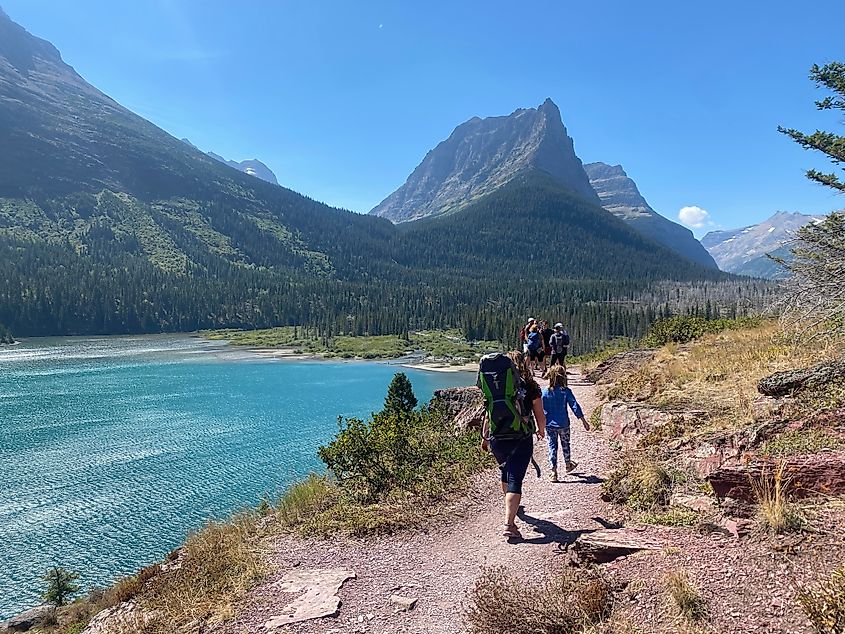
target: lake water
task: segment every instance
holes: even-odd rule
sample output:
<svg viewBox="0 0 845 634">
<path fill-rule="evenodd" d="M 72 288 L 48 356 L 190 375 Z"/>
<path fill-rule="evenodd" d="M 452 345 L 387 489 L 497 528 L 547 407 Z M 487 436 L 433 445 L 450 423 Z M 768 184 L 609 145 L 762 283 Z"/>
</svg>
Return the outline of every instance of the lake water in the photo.
<svg viewBox="0 0 845 634">
<path fill-rule="evenodd" d="M 36 339 L 0 349 L 0 620 L 39 602 L 40 576 L 54 564 L 80 572 L 85 586 L 102 585 L 157 560 L 182 543 L 188 531 L 201 526 L 206 519 L 224 517 L 246 506 L 255 506 L 263 495 L 275 496 L 293 481 L 321 467 L 315 449 L 335 434 L 337 416 L 365 416 L 381 407 L 388 383 L 398 368 L 384 363 L 273 360 L 222 344 L 185 336 L 118 337 Z M 469 374 L 441 374 L 403 369 L 410 378 L 420 403 L 428 400 L 436 388 L 472 383 Z"/>
</svg>

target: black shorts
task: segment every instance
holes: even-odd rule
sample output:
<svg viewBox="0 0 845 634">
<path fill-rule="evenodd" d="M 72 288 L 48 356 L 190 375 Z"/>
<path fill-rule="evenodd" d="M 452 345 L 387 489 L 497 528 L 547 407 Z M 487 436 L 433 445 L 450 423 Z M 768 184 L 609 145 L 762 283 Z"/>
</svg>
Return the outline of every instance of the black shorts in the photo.
<svg viewBox="0 0 845 634">
<path fill-rule="evenodd" d="M 533 361 L 542 361 L 545 355 L 544 351 L 541 349 L 533 351 L 529 350 L 529 359 Z"/>
<path fill-rule="evenodd" d="M 564 351 L 564 352 L 558 354 L 553 352 L 550 361 L 550 365 L 565 365 L 565 358 L 568 352 Z"/>
<path fill-rule="evenodd" d="M 522 484 L 533 454 L 533 435 L 528 435 L 522 438 L 514 439 L 502 439 L 490 438 L 491 450 L 501 470 L 501 481 L 507 484 L 507 491 L 511 493 L 522 494 Z"/>
</svg>

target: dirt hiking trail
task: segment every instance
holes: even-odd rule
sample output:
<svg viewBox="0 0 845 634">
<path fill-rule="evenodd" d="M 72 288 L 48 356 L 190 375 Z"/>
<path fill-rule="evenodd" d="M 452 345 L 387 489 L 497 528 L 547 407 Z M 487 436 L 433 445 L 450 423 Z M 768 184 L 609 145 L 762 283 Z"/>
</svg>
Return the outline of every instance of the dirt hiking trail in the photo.
<svg viewBox="0 0 845 634">
<path fill-rule="evenodd" d="M 608 506 L 600 500 L 601 475 L 606 469 L 611 456 L 606 440 L 600 432 L 586 431 L 573 417 L 572 432 L 572 454 L 579 467 L 571 474 L 561 475 L 559 483 L 549 481 L 545 441 L 535 441 L 534 455 L 543 472 L 539 480 L 530 466 L 526 477 L 520 513 L 517 522 L 524 539 L 509 542 L 501 533 L 503 522 L 502 496 L 496 470 L 487 471 L 474 479 L 466 495 L 453 504 L 450 511 L 423 528 L 378 538 L 322 540 L 306 540 L 284 537 L 276 540 L 272 556 L 275 572 L 252 593 L 240 616 L 223 630 L 230 634 L 255 634 L 268 632 L 265 623 L 274 616 L 282 614 L 296 595 L 280 590 L 281 578 L 292 569 L 344 568 L 354 572 L 357 578 L 347 581 L 337 593 L 342 602 L 337 616 L 307 621 L 268 631 L 299 633 L 344 633 L 349 632 L 451 634 L 463 631 L 467 593 L 485 566 L 498 566 L 539 579 L 566 566 L 567 549 L 581 533 L 606 527 Z M 597 403 L 594 387 L 572 372 L 569 382 L 588 419 Z M 390 599 L 394 594 L 417 600 L 413 609 L 399 612 Z"/>
</svg>

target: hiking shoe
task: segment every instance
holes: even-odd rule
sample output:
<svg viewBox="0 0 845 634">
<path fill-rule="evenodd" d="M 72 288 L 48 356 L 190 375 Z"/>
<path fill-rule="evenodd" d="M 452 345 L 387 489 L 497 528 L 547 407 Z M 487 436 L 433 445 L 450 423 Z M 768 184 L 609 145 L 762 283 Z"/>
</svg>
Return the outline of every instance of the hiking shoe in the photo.
<svg viewBox="0 0 845 634">
<path fill-rule="evenodd" d="M 549 474 L 549 480 L 554 483 L 558 482 L 558 474 L 556 470 L 552 470 Z"/>
<path fill-rule="evenodd" d="M 521 539 L 522 535 L 518 528 L 515 524 L 504 524 L 503 535 L 509 539 Z"/>
<path fill-rule="evenodd" d="M 569 473 L 573 471 L 577 468 L 578 463 L 570 460 L 566 462 L 566 472 Z"/>
</svg>

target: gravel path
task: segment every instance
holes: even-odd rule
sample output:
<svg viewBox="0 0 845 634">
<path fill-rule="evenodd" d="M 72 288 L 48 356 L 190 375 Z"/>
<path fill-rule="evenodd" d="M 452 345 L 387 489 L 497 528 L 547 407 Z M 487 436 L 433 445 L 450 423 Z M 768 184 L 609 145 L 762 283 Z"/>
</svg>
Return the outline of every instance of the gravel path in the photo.
<svg viewBox="0 0 845 634">
<path fill-rule="evenodd" d="M 497 470 L 482 474 L 471 484 L 469 493 L 441 520 L 423 530 L 409 531 L 383 538 L 360 540 L 308 541 L 285 537 L 276 542 L 274 559 L 279 571 L 252 594 L 247 608 L 225 631 L 240 634 L 265 632 L 264 623 L 290 602 L 293 596 L 279 591 L 277 585 L 284 573 L 293 568 L 350 568 L 358 578 L 347 582 L 338 593 L 343 603 L 338 616 L 289 626 L 280 631 L 295 633 L 352 632 L 453 634 L 462 630 L 465 596 L 484 566 L 504 566 L 512 570 L 544 574 L 565 565 L 566 549 L 583 531 L 600 528 L 608 507 L 599 499 L 600 485 L 598 474 L 606 469 L 610 452 L 602 435 L 585 431 L 577 421 L 572 426 L 573 459 L 580 463 L 577 471 L 555 484 L 547 479 L 545 443 L 535 442 L 535 456 L 544 473 L 538 480 L 530 467 L 524 488 L 523 507 L 518 522 L 525 539 L 511 544 L 501 534 L 503 509 Z M 575 375 L 571 385 L 588 418 L 597 403 L 594 389 Z M 415 609 L 396 613 L 389 599 L 393 593 L 418 599 Z"/>
</svg>

